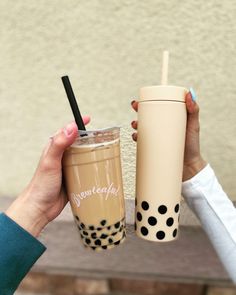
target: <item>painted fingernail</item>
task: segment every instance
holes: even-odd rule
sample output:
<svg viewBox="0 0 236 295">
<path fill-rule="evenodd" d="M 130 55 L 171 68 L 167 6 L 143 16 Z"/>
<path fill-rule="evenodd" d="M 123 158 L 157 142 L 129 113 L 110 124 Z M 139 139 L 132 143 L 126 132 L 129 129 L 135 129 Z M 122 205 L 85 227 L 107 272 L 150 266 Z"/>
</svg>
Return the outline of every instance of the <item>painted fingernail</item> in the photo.
<svg viewBox="0 0 236 295">
<path fill-rule="evenodd" d="M 67 137 L 70 137 L 72 134 L 74 130 L 74 124 L 76 123 L 71 123 L 69 124 L 64 128 L 64 132 Z"/>
<path fill-rule="evenodd" d="M 132 106 L 135 102 L 135 101 L 134 99 L 131 103 Z"/>
<path fill-rule="evenodd" d="M 133 126 L 135 122 L 136 121 L 132 121 L 131 124 Z"/>
<path fill-rule="evenodd" d="M 191 96 L 193 101 L 196 102 L 197 97 L 195 92 L 191 86 L 189 90 L 191 94 Z"/>
</svg>

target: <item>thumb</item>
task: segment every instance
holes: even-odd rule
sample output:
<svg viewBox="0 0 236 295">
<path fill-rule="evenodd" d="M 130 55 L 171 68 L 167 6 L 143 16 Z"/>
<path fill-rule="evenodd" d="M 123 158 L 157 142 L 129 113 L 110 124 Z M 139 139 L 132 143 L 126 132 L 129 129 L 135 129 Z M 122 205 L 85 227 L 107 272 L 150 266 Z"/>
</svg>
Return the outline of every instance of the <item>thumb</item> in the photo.
<svg viewBox="0 0 236 295">
<path fill-rule="evenodd" d="M 77 126 L 75 122 L 71 122 L 73 123 L 70 123 L 65 127 L 59 130 L 51 139 L 51 143 L 49 149 L 48 147 L 47 156 L 48 158 L 53 160 L 61 160 L 63 154 L 66 148 L 68 148 L 75 140 L 78 134 L 78 130 Z"/>
<path fill-rule="evenodd" d="M 193 101 L 191 93 L 189 93 L 191 92 L 187 93 L 186 98 L 187 116 L 187 128 L 189 128 L 192 130 L 199 131 L 199 108 L 198 104 L 194 101 Z"/>
</svg>

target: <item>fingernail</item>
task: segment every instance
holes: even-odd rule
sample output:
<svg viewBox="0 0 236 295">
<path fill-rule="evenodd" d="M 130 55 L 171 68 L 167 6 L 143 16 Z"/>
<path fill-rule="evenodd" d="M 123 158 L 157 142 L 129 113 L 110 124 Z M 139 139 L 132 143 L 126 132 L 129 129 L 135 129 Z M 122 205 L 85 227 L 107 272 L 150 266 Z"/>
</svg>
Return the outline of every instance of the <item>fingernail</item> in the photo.
<svg viewBox="0 0 236 295">
<path fill-rule="evenodd" d="M 195 92 L 191 86 L 189 90 L 190 91 L 192 99 L 192 101 L 196 102 L 197 97 Z"/>
<path fill-rule="evenodd" d="M 131 123 L 132 127 L 133 125 L 135 122 L 136 121 L 132 121 Z"/>
<path fill-rule="evenodd" d="M 64 132 L 67 137 L 69 137 L 73 134 L 74 130 L 74 123 L 72 123 L 68 124 L 64 129 Z"/>
<path fill-rule="evenodd" d="M 135 104 L 135 100 L 134 99 L 131 103 L 132 106 L 134 102 Z"/>
</svg>

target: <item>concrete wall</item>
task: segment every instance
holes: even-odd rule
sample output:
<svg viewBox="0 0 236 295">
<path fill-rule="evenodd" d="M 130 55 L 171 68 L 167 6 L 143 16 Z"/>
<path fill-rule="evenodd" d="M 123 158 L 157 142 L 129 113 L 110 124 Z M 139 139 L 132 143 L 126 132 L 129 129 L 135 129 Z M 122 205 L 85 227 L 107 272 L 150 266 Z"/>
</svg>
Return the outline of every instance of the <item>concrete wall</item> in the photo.
<svg viewBox="0 0 236 295">
<path fill-rule="evenodd" d="M 180 0 L 148 0 L 144 1 L 132 0 L 47 0 L 0 0 L 0 59 L 0 139 L 0 196 L 16 196 L 30 179 L 48 137 L 72 118 L 60 79 L 63 74 L 69 74 L 79 100 L 79 104 L 83 113 L 92 115 L 91 128 L 120 124 L 125 127 L 122 133 L 125 188 L 127 197 L 134 197 L 134 177 L 135 145 L 130 139 L 131 130 L 128 126 L 135 116 L 130 107 L 130 101 L 138 95 L 138 90 L 141 86 L 160 83 L 161 56 L 163 48 L 171 51 L 170 83 L 195 87 L 201 109 L 201 129 L 203 154 L 214 168 L 228 194 L 236 201 L 236 183 L 235 179 L 236 167 L 236 97 L 235 93 L 236 61 L 235 51 L 236 47 L 236 2 L 227 0 Z"/>
</svg>

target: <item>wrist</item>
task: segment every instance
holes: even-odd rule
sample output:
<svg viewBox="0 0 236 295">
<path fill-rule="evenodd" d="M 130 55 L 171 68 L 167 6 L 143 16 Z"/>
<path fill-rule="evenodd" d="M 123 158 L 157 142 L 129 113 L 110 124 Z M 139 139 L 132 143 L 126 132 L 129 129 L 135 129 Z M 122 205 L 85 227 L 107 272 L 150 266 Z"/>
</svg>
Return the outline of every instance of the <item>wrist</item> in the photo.
<svg viewBox="0 0 236 295">
<path fill-rule="evenodd" d="M 201 156 L 196 159 L 188 163 L 184 163 L 183 176 L 183 181 L 185 181 L 190 179 L 200 172 L 207 164 L 207 163 Z"/>
<path fill-rule="evenodd" d="M 23 228 L 33 236 L 38 237 L 41 232 L 46 225 L 47 225 L 48 221 L 43 214 L 42 214 L 32 205 L 28 199 L 20 196 L 16 199 L 6 211 L 5 214 Z"/>
</svg>

